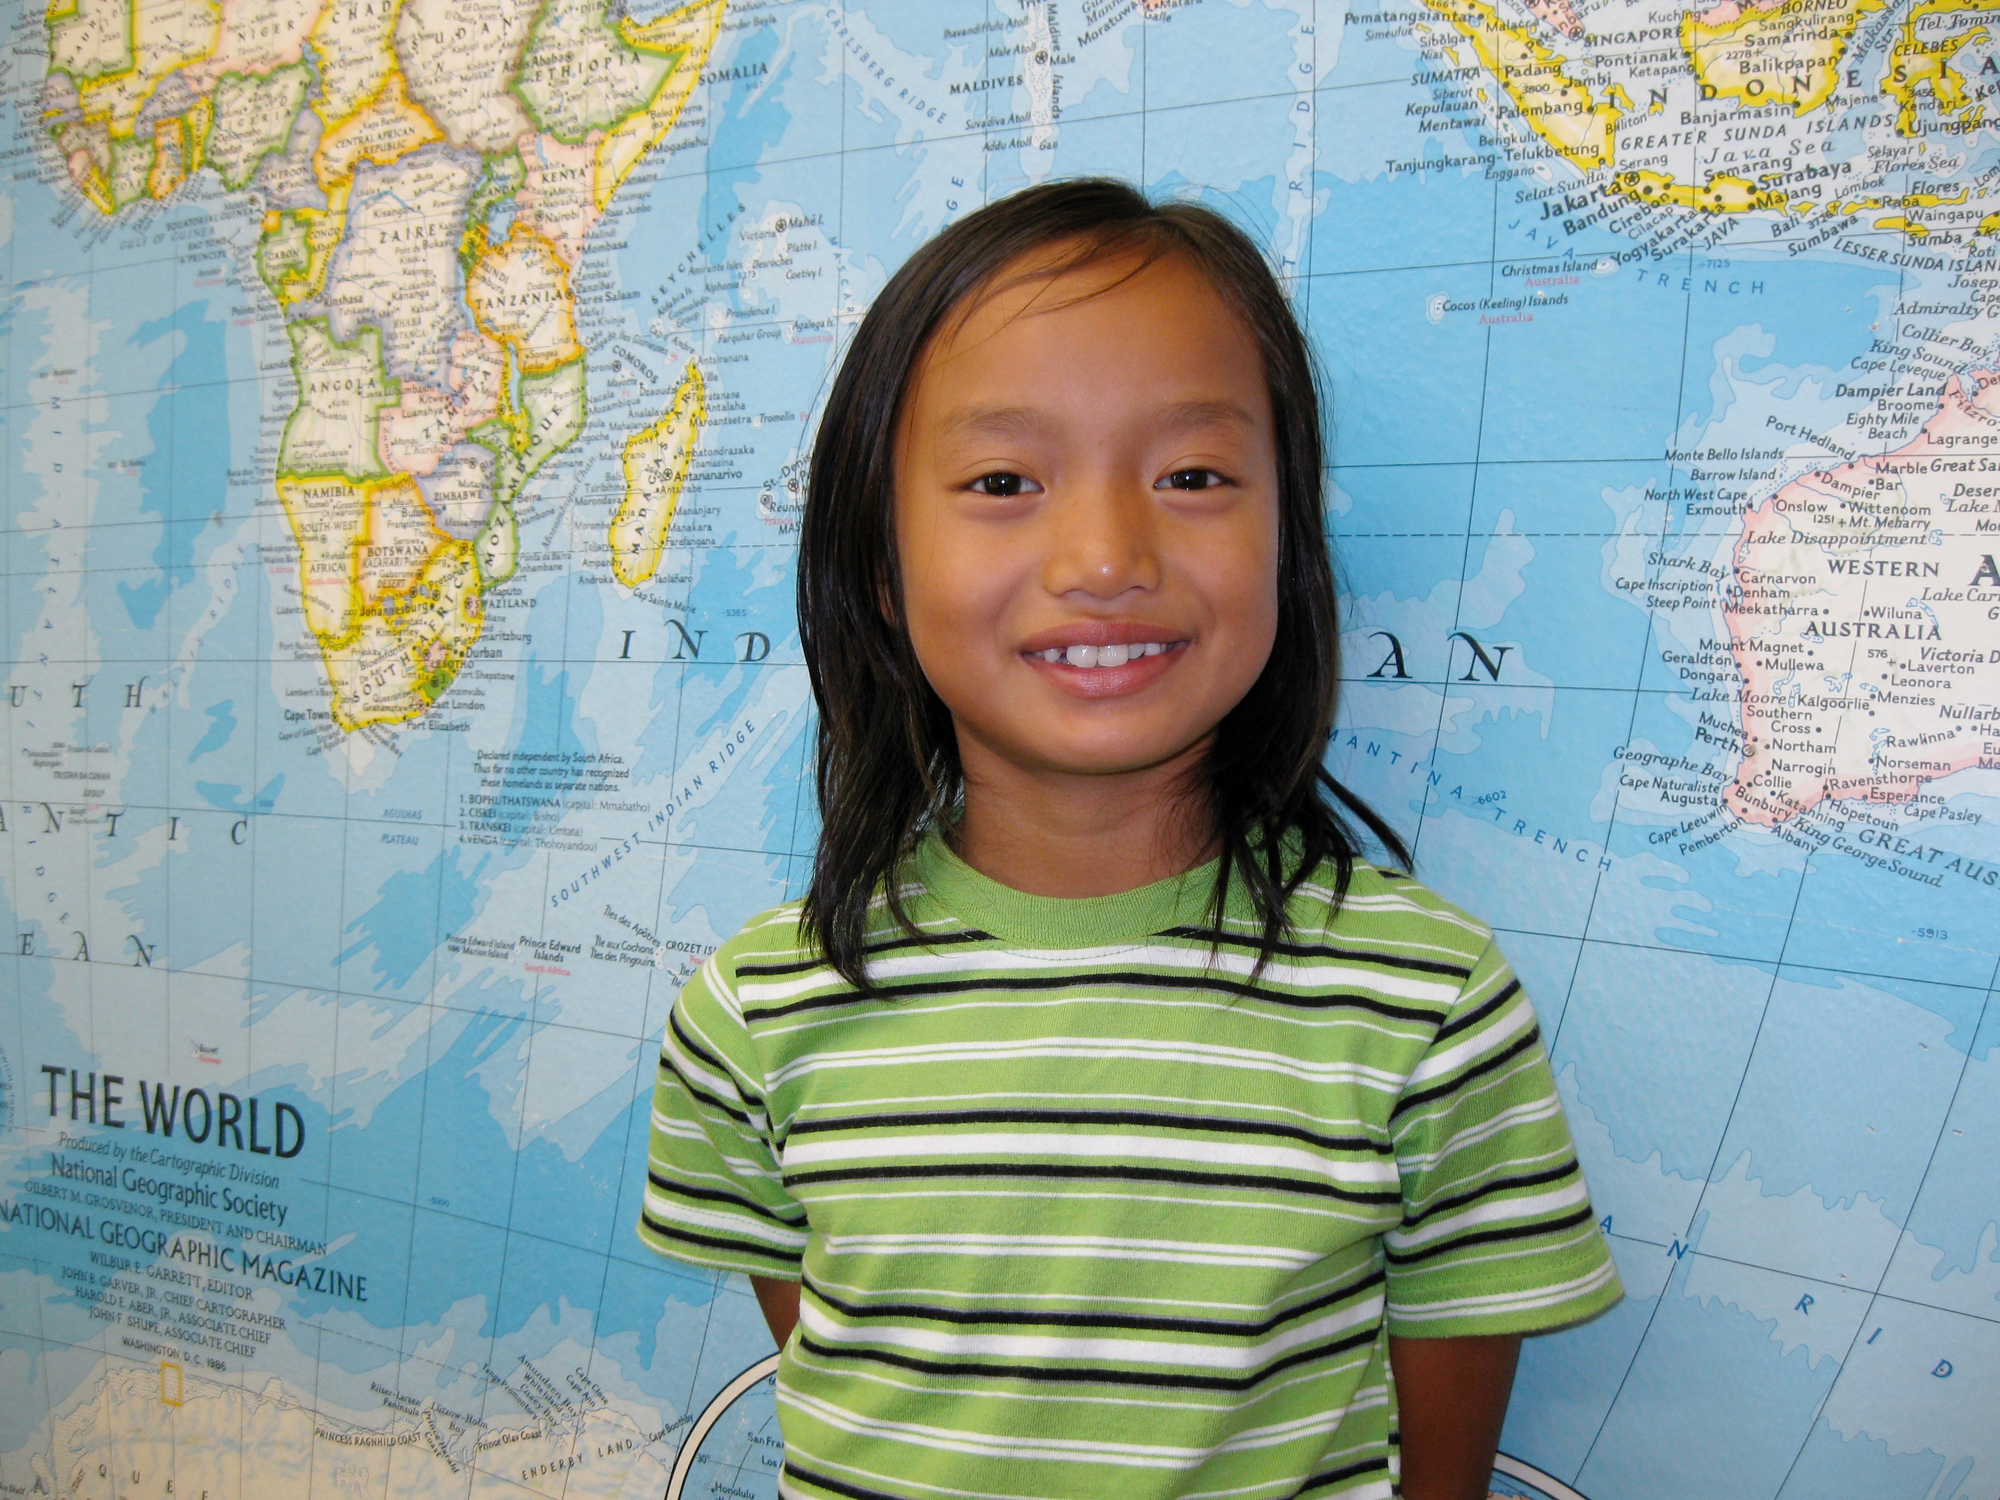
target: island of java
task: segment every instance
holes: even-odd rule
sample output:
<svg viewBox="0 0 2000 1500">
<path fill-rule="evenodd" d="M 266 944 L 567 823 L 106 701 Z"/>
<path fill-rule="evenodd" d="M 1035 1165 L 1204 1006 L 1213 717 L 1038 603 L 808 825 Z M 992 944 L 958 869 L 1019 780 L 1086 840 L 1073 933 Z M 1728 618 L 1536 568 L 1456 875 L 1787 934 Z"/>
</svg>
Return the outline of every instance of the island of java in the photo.
<svg viewBox="0 0 2000 1500">
<path fill-rule="evenodd" d="M 1973 767 L 2000 769 L 2000 418 L 2000 372 L 1982 372 L 1946 383 L 1940 408 L 1911 442 L 1892 452 L 1796 479 L 1749 514 L 1735 549 L 1734 584 L 1725 612 L 1741 686 L 1745 755 L 1724 800 L 1745 821 L 1772 827 L 1829 798 L 1907 801 L 1927 781 Z"/>
<path fill-rule="evenodd" d="M 675 125 L 719 30 L 726 0 L 697 0 L 642 26 L 609 12 L 604 0 L 52 0 L 45 118 L 79 192 L 104 216 L 172 195 L 196 172 L 212 169 L 226 189 L 254 192 L 265 212 L 257 267 L 286 322 L 297 389 L 272 481 L 297 543 L 305 619 L 321 651 L 343 729 L 420 716 L 452 682 L 483 629 L 485 592 L 512 576 L 518 558 L 514 503 L 536 470 L 576 440 L 585 417 L 584 352 L 578 340 L 570 281 L 587 237 L 632 171 Z M 611 542 L 618 578 L 636 586 L 655 570 L 702 416 L 700 378 L 691 364 L 676 403 L 646 443 Z"/>
</svg>

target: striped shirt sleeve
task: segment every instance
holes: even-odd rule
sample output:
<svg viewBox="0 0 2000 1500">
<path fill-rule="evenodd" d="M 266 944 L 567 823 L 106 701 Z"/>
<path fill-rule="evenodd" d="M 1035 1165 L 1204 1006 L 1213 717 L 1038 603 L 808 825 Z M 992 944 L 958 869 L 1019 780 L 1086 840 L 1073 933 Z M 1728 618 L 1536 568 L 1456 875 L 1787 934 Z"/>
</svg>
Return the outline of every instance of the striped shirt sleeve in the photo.
<svg viewBox="0 0 2000 1500">
<path fill-rule="evenodd" d="M 718 957 L 710 959 L 682 991 L 670 1014 L 659 1060 L 651 1120 L 647 1183 L 639 1227 L 640 1238 L 659 1253 L 703 1266 L 797 1281 L 807 1237 L 805 1209 L 786 1190 L 767 1115 L 762 1071 Z"/>
<path fill-rule="evenodd" d="M 1619 1301 L 1623 1291 L 1589 1199 L 1531 1004 L 1499 949 L 1489 942 L 1394 1107 L 1391 1132 L 1400 1170 L 1404 1208 L 1401 1225 L 1386 1235 L 1389 1330 L 1400 1337 L 1430 1337 L 1539 1332 L 1591 1318 Z"/>
</svg>

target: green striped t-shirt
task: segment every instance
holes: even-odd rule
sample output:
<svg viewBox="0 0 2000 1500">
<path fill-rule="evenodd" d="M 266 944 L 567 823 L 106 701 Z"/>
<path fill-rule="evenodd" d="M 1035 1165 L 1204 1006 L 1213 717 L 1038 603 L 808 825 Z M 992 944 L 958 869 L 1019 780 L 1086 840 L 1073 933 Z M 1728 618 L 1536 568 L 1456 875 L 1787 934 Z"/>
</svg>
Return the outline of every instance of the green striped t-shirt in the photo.
<svg viewBox="0 0 2000 1500">
<path fill-rule="evenodd" d="M 795 903 L 762 915 L 721 948 L 677 999 L 659 1061 L 641 1236 L 658 1251 L 702 1265 L 802 1281 L 801 1318 L 778 1367 L 784 1496 L 907 1500 L 1391 1496 L 1398 1468 L 1387 1337 L 1535 1332 L 1593 1316 L 1622 1292 L 1591 1209 L 1530 1004 L 1486 927 L 1407 877 L 1361 865 L 1336 916 L 1327 884 L 1306 883 L 1292 901 L 1290 940 L 1253 981 L 1256 926 L 1246 898 L 1217 935 L 1205 912 L 1215 867 L 1111 897 L 1032 897 L 981 877 L 932 836 L 907 872 L 915 940 L 882 919 L 869 951 L 883 998 L 863 1000 L 800 941 Z"/>
</svg>

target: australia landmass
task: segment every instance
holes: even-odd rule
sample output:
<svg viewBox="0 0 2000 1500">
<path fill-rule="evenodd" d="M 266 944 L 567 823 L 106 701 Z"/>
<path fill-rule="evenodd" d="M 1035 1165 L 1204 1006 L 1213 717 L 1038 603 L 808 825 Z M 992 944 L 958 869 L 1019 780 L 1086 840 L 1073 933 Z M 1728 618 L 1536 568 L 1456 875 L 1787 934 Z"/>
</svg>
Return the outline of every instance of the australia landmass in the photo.
<svg viewBox="0 0 2000 1500">
<path fill-rule="evenodd" d="M 1946 382 L 1939 407 L 1912 441 L 1892 452 L 1797 478 L 1748 515 L 1734 551 L 1734 586 L 1724 611 L 1740 677 L 1744 754 L 1724 801 L 1745 822 L 1774 827 L 1827 799 L 1910 800 L 1926 782 L 1974 767 L 2000 769 L 2000 449 L 2000 372 L 1983 372 Z"/>
</svg>

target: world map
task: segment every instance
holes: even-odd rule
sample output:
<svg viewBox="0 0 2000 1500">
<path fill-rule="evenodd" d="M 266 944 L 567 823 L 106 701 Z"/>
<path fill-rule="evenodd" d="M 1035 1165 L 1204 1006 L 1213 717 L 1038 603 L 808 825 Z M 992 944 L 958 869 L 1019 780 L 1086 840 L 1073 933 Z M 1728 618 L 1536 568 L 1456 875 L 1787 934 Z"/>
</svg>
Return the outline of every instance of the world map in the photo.
<svg viewBox="0 0 2000 1500">
<path fill-rule="evenodd" d="M 1406 835 L 1422 879 L 1492 922 L 1531 993 L 1628 1300 L 1592 1325 L 1528 1343 L 1492 1493 L 1541 1500 L 1995 1500 L 2000 1485 L 2000 309 L 2000 5 L 1982 0 L 759 0 L 7 0 L 0 80 L 3 404 L 0 408 L 0 1495 L 772 1497 L 781 1460 L 765 1328 L 746 1284 L 658 1259 L 636 1240 L 653 1061 L 678 986 L 753 913 L 800 893 L 816 832 L 793 569 L 811 435 L 845 339 L 893 270 L 937 229 L 1009 190 L 1103 173 L 1228 213 L 1269 252 L 1325 362 L 1335 435 L 1327 495 L 1347 607 L 1335 771 Z"/>
</svg>

